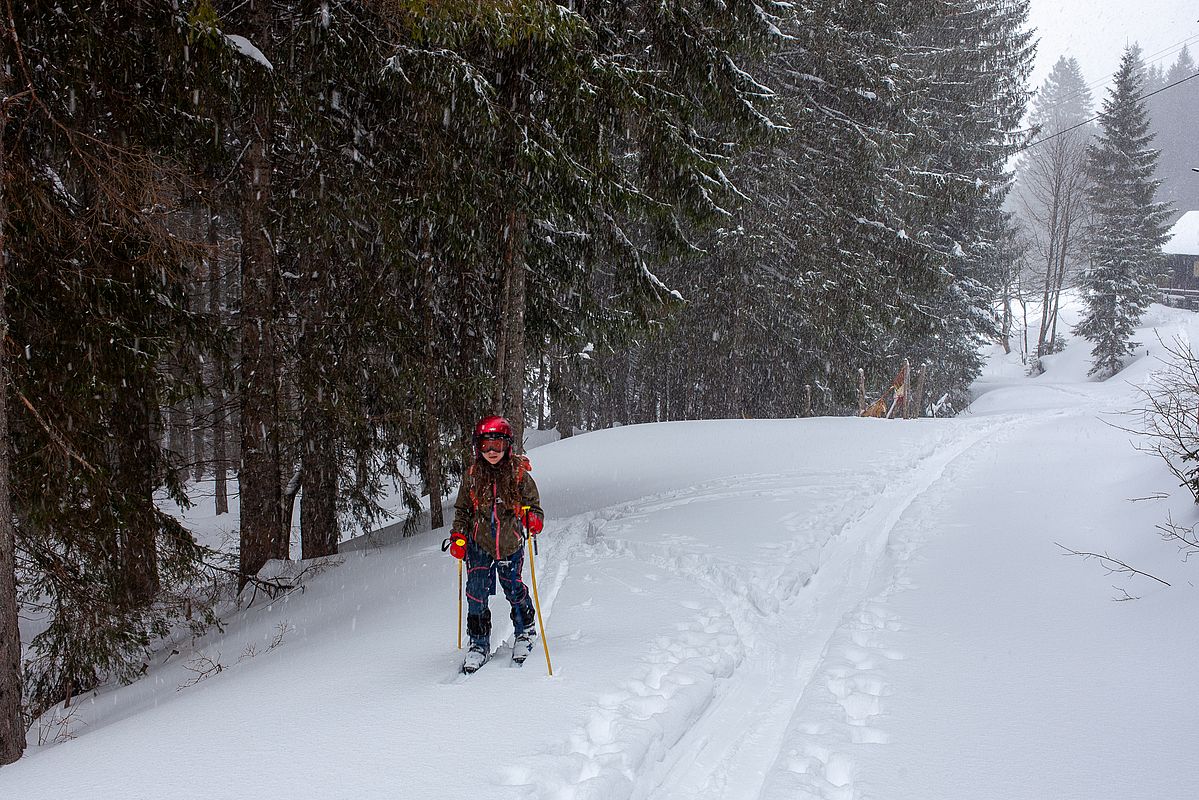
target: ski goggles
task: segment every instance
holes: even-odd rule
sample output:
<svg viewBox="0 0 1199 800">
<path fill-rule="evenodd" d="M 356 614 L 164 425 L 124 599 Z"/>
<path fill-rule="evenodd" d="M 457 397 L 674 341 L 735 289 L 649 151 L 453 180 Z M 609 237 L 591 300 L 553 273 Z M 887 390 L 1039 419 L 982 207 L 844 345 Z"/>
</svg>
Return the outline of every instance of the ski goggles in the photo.
<svg viewBox="0 0 1199 800">
<path fill-rule="evenodd" d="M 503 438 L 481 438 L 479 441 L 479 450 L 484 453 L 491 452 L 497 452 L 501 453 L 506 451 L 508 447 L 508 441 Z"/>
</svg>

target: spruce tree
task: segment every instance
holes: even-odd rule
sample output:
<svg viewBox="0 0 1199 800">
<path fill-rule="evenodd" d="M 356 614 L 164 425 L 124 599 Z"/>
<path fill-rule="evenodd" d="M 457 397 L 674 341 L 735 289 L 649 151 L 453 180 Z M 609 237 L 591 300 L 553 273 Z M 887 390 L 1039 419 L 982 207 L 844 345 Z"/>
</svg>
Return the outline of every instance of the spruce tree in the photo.
<svg viewBox="0 0 1199 800">
<path fill-rule="evenodd" d="M 108 679 L 135 676 L 150 638 L 184 613 L 188 588 L 204 552 L 178 522 L 156 508 L 156 493 L 185 502 L 180 476 L 160 438 L 160 410 L 189 397 L 199 366 L 185 356 L 210 336 L 206 319 L 188 309 L 186 265 L 198 261 L 199 246 L 179 236 L 172 222 L 185 187 L 195 178 L 182 164 L 203 161 L 201 144 L 212 128 L 196 109 L 196 97 L 211 87 L 214 76 L 196 70 L 188 56 L 190 27 L 170 3 L 122 4 L 29 2 L 8 22 L 5 70 L 22 101 L 9 105 L 4 143 L 5 250 L 8 262 L 6 364 L 16 411 L 8 417 L 12 464 L 12 500 L 23 601 L 45 612 L 47 627 L 32 640 L 27 692 L 35 712 Z"/>
<path fill-rule="evenodd" d="M 1031 68 L 1034 44 L 1027 26 L 1028 0 L 951 0 L 930 21 L 916 28 L 901 62 L 910 71 L 907 114 L 913 120 L 908 147 L 900 167 L 893 204 L 896 221 L 910 244 L 898 256 L 900 275 L 896 323 L 871 347 L 891 351 L 893 365 L 905 354 L 915 364 L 928 363 L 930 396 L 945 398 L 950 408 L 961 408 L 968 399 L 968 387 L 983 365 L 980 345 L 998 338 L 1000 287 L 1012 249 L 1005 244 L 1007 220 L 1002 208 L 1012 182 L 1008 163 L 1026 137 L 1020 127 L 1028 96 L 1026 81 Z"/>
<path fill-rule="evenodd" d="M 1194 77 L 1199 71 L 1199 66 L 1192 56 L 1188 47 L 1184 46 L 1162 78 L 1161 87 L 1171 87 L 1147 99 L 1151 128 L 1155 135 L 1154 144 L 1160 151 L 1157 167 L 1156 177 L 1162 182 L 1157 195 L 1163 201 L 1172 203 L 1176 213 L 1199 208 L 1199 182 L 1191 168 L 1197 165 L 1194 143 L 1196 130 L 1199 125 L 1199 78 Z M 1144 93 L 1160 87 L 1145 86 Z"/>
<path fill-rule="evenodd" d="M 1131 339 L 1141 317 L 1155 295 L 1155 280 L 1164 260 L 1160 249 L 1165 237 L 1168 206 L 1153 199 L 1159 183 L 1153 176 L 1158 154 L 1151 146 L 1152 140 L 1145 103 L 1141 98 L 1141 64 L 1135 48 L 1126 49 L 1100 116 L 1101 133 L 1088 149 L 1088 166 L 1092 184 L 1089 197 L 1094 219 L 1087 236 L 1089 265 L 1081 283 L 1087 311 L 1075 331 L 1093 343 L 1091 374 L 1105 380 L 1118 372 L 1138 344 Z"/>
<path fill-rule="evenodd" d="M 1032 99 L 1030 106 L 1030 122 L 1038 138 L 1049 136 L 1089 120 L 1093 114 L 1093 102 L 1090 90 L 1076 58 L 1062 55 L 1055 63 Z"/>
</svg>

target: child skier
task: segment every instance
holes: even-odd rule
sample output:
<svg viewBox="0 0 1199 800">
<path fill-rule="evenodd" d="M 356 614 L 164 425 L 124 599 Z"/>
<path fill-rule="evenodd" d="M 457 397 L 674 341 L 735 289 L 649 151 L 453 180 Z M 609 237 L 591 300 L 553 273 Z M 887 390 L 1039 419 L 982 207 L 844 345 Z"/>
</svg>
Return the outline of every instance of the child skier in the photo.
<svg viewBox="0 0 1199 800">
<path fill-rule="evenodd" d="M 542 530 L 544 517 L 536 484 L 530 474 L 530 464 L 525 456 L 512 454 L 512 427 L 504 417 L 493 416 L 482 419 L 476 426 L 473 438 L 474 459 L 459 488 L 450 538 L 450 551 L 456 558 L 465 558 L 467 570 L 466 592 L 468 605 L 467 628 L 471 644 L 462 666 L 462 672 L 473 673 L 489 659 L 491 618 L 487 600 L 494 594 L 497 576 L 509 604 L 515 633 L 513 660 L 521 664 L 533 648 L 536 635 L 535 614 L 528 590 L 521 578 L 524 551 L 523 530 L 534 536 Z"/>
</svg>

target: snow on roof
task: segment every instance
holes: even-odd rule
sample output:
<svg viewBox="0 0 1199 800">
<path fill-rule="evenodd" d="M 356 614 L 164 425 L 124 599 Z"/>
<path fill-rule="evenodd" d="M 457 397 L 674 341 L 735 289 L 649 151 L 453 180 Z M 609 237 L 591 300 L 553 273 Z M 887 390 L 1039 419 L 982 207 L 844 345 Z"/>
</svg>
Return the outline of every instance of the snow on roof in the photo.
<svg viewBox="0 0 1199 800">
<path fill-rule="evenodd" d="M 1162 247 L 1163 253 L 1170 255 L 1199 255 L 1199 209 L 1186 212 L 1174 225 L 1169 232 L 1169 237 Z"/>
</svg>

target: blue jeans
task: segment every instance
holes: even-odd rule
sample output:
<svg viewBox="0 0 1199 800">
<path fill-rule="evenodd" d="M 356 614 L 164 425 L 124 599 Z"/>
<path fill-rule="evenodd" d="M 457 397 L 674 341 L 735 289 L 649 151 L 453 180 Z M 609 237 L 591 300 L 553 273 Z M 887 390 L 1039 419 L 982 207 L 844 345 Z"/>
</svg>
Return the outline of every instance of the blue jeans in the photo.
<svg viewBox="0 0 1199 800">
<path fill-rule="evenodd" d="M 498 560 L 477 545 L 473 539 L 468 536 L 465 562 L 467 570 L 466 591 L 468 608 L 467 625 L 471 645 L 489 653 L 490 645 L 491 619 L 488 601 L 495 592 L 497 576 L 506 598 L 511 605 L 510 615 L 517 634 L 533 627 L 535 620 L 535 614 L 528 590 L 521 577 L 524 553 L 523 547 L 507 559 Z"/>
</svg>

